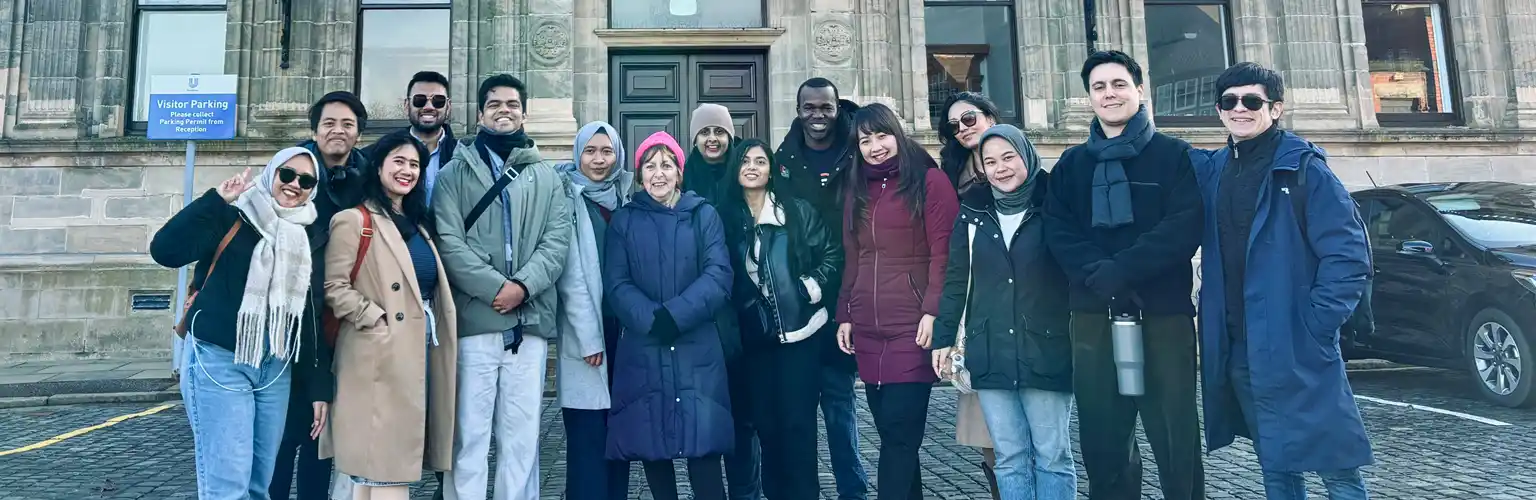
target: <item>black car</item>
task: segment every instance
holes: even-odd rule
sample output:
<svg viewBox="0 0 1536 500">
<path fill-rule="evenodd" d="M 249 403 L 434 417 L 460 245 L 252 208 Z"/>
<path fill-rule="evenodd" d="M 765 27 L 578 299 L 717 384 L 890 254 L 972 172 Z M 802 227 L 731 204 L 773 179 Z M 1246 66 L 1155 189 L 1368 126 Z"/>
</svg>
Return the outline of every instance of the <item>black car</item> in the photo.
<svg viewBox="0 0 1536 500">
<path fill-rule="evenodd" d="M 1399 184 L 1353 193 L 1369 237 L 1375 269 L 1370 302 L 1375 328 L 1345 329 L 1344 355 L 1351 358 L 1376 358 L 1409 364 L 1470 371 L 1483 395 L 1498 404 L 1514 407 L 1535 405 L 1532 388 L 1536 381 L 1536 352 L 1532 352 L 1531 335 L 1536 335 L 1536 186 L 1495 182 Z"/>
</svg>

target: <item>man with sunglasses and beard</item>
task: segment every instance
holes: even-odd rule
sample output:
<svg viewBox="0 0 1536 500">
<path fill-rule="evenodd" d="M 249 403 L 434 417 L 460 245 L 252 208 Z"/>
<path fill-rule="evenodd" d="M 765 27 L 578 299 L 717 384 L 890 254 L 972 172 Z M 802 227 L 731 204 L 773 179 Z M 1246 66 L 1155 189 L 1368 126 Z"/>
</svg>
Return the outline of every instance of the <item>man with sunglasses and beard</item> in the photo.
<svg viewBox="0 0 1536 500">
<path fill-rule="evenodd" d="M 367 158 L 356 146 L 362 129 L 366 127 L 367 111 L 360 99 L 349 91 L 335 91 L 326 94 L 311 106 L 308 115 L 314 137 L 299 144 L 315 155 L 324 165 L 317 165 L 316 221 L 309 226 L 313 267 L 311 293 L 317 296 L 314 320 L 318 323 L 330 312 L 323 299 L 324 281 L 324 247 L 329 235 L 330 219 L 341 210 L 357 205 L 362 200 L 361 169 Z M 324 427 L 328 412 L 328 404 L 334 397 L 334 377 L 297 386 L 290 396 L 289 413 L 269 492 L 272 499 L 287 499 L 297 476 L 297 500 L 323 500 L 328 498 L 333 461 L 319 459 L 318 441 L 314 436 L 314 426 Z M 313 361 L 329 376 L 334 347 L 322 340 L 312 344 L 319 356 Z"/>
<path fill-rule="evenodd" d="M 403 103 L 404 111 L 409 123 L 407 127 L 389 134 L 408 134 L 424 144 L 430 152 L 428 157 L 422 159 L 422 177 L 429 204 L 438 173 L 452 158 L 457 142 L 449 124 L 451 99 L 448 94 L 448 79 L 437 71 L 421 71 L 414 74 L 407 84 L 407 90 Z M 374 157 L 373 145 L 363 149 L 364 157 Z"/>
<path fill-rule="evenodd" d="M 1268 500 L 1298 500 L 1307 497 L 1302 471 L 1317 472 L 1332 500 L 1364 500 L 1368 495 L 1359 468 L 1373 463 L 1372 450 L 1345 371 L 1337 334 L 1364 293 L 1371 267 L 1364 226 L 1348 191 L 1328 167 L 1324 150 L 1277 125 L 1284 109 L 1284 84 L 1278 73 L 1247 61 L 1231 67 L 1216 79 L 1218 113 L 1229 134 L 1228 146 L 1217 151 L 1196 151 L 1191 154 L 1206 208 L 1200 295 L 1203 399 L 1208 449 L 1213 452 L 1242 435 L 1253 440 Z"/>
</svg>

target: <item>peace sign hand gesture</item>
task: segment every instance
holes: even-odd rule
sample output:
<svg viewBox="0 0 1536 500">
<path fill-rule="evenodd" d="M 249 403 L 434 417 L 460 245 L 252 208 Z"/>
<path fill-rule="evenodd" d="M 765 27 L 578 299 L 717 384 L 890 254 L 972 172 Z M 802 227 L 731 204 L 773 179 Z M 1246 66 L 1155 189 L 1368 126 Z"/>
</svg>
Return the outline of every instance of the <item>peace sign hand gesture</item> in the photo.
<svg viewBox="0 0 1536 500">
<path fill-rule="evenodd" d="M 255 185 L 250 179 L 250 168 L 246 168 L 242 173 L 224 181 L 218 186 L 217 191 L 226 203 L 232 203 L 244 192 Z"/>
</svg>

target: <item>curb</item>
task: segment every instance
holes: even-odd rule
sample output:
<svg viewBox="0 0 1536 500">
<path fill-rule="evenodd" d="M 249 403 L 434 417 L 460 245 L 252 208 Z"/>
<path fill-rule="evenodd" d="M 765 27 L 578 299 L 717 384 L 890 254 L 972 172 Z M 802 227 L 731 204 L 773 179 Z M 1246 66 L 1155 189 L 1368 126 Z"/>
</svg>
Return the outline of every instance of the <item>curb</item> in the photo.
<svg viewBox="0 0 1536 500">
<path fill-rule="evenodd" d="M 150 403 L 180 400 L 181 396 L 178 390 L 167 390 L 169 391 L 105 393 L 65 394 L 50 396 L 43 396 L 0 398 L 0 409 L 6 409 L 69 405 L 92 404 L 131 403 Z"/>
</svg>

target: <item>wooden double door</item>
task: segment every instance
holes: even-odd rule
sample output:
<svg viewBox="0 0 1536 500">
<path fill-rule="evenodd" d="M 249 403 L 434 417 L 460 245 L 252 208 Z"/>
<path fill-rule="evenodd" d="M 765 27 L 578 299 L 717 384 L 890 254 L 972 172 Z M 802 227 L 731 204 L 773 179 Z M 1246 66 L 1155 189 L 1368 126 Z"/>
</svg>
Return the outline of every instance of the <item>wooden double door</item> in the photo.
<svg viewBox="0 0 1536 500">
<path fill-rule="evenodd" d="M 731 111 L 737 138 L 758 138 L 766 140 L 769 134 L 766 59 L 763 53 L 637 53 L 613 55 L 611 62 L 611 123 L 622 133 L 631 166 L 640 142 L 656 131 L 664 131 L 676 138 L 686 151 L 691 150 L 692 137 L 688 137 L 692 112 L 701 103 L 721 104 Z"/>
</svg>

